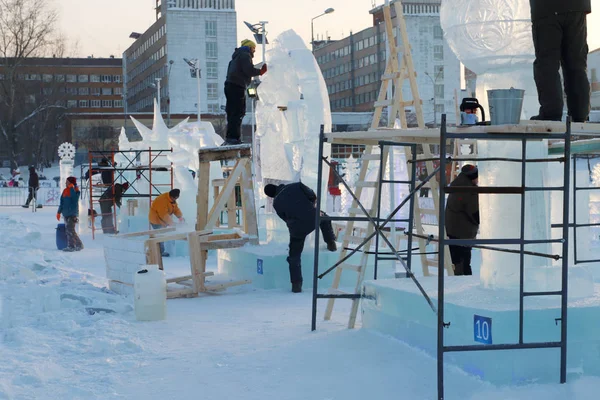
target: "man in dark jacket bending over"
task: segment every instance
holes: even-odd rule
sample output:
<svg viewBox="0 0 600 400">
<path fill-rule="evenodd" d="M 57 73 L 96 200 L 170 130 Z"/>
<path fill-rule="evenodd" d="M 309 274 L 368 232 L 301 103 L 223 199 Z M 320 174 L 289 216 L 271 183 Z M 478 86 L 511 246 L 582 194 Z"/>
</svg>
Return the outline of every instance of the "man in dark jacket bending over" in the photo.
<svg viewBox="0 0 600 400">
<path fill-rule="evenodd" d="M 225 83 L 225 87 L 227 123 L 227 129 L 225 141 L 223 145 L 234 145 L 241 144 L 241 131 L 242 121 L 246 111 L 246 89 L 250 85 L 252 77 L 263 75 L 267 70 L 267 65 L 264 63 L 260 69 L 254 68 L 252 60 L 256 49 L 256 45 L 253 41 L 246 39 L 241 42 L 241 47 L 236 49 L 229 64 Z"/>
<path fill-rule="evenodd" d="M 297 293 L 302 291 L 302 284 L 301 257 L 306 237 L 315 230 L 316 203 L 317 197 L 312 189 L 300 182 L 276 186 L 270 183 L 264 187 L 264 193 L 273 199 L 273 206 L 278 216 L 285 221 L 290 233 L 289 254 L 287 260 L 289 265 L 290 277 L 292 285 L 292 292 Z M 323 221 L 319 224 L 325 242 L 329 251 L 336 251 L 337 247 L 331 221 Z"/>
<path fill-rule="evenodd" d="M 445 219 L 446 233 L 450 239 L 474 239 L 477 235 L 480 223 L 478 193 L 462 193 L 451 193 L 448 197 L 446 207 Z M 455 270 L 455 275 L 472 275 L 471 262 L 471 247 L 467 246 L 449 245 L 452 260 Z M 478 170 L 476 166 L 467 164 L 462 167 L 461 172 L 450 185 L 452 187 L 461 186 L 470 187 L 477 186 L 478 180 Z"/>
<path fill-rule="evenodd" d="M 539 115 L 531 118 L 535 120 L 552 120 L 561 121 L 563 113 L 563 94 L 559 72 L 560 67 L 562 67 L 568 112 L 574 122 L 584 122 L 588 119 L 590 108 L 590 86 L 587 75 L 587 62 L 588 52 L 586 14 L 591 13 L 591 0 L 530 0 L 531 10 L 533 39 L 535 48 L 534 76 L 537 88 L 539 101 L 541 105 Z"/>
</svg>

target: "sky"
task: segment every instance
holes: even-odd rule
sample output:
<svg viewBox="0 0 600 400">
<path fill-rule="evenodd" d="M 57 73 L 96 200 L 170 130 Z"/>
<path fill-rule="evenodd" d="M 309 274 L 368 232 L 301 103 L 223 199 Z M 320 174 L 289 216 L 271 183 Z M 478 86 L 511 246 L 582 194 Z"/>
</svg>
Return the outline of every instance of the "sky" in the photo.
<svg viewBox="0 0 600 400">
<path fill-rule="evenodd" d="M 155 0 L 52 0 L 59 11 L 61 18 L 61 29 L 74 45 L 74 56 L 84 56 L 106 57 L 110 55 L 121 56 L 123 52 L 132 42 L 128 35 L 133 31 L 144 32 L 155 20 Z M 351 30 L 357 32 L 371 25 L 371 16 L 368 12 L 374 3 L 378 5 L 383 4 L 384 0 L 236 0 L 236 6 L 238 25 L 238 40 L 251 36 L 243 21 L 256 23 L 262 20 L 270 21 L 267 26 L 268 37 L 273 38 L 285 30 L 294 29 L 309 44 L 311 36 L 311 19 L 330 7 L 335 9 L 334 13 L 322 16 L 314 21 L 314 30 L 316 38 L 327 35 L 334 39 L 338 39 L 348 35 Z M 590 15 L 588 21 L 589 30 L 588 39 L 590 49 L 600 48 L 600 9 Z"/>
</svg>

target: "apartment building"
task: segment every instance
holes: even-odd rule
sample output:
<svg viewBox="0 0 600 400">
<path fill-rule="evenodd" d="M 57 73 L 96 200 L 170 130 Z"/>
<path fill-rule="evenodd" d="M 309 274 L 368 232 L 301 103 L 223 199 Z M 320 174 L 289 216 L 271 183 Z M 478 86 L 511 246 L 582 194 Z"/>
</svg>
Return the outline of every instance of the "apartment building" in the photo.
<svg viewBox="0 0 600 400">
<path fill-rule="evenodd" d="M 196 59 L 200 60 L 201 77 L 200 102 L 202 113 L 219 113 L 221 105 L 225 104 L 223 89 L 227 67 L 237 43 L 235 0 L 157 0 L 157 21 L 143 33 L 132 33 L 133 43 L 123 54 L 123 72 L 125 80 L 126 113 L 152 112 L 159 84 L 160 84 L 161 112 L 197 114 L 198 92 L 197 82 L 184 58 L 191 60 Z"/>
<path fill-rule="evenodd" d="M 368 28 L 337 41 L 321 43 L 315 51 L 315 56 L 325 78 L 329 92 L 331 109 L 336 112 L 359 112 L 372 111 L 381 85 L 381 76 L 385 70 L 387 41 L 383 21 L 383 8 L 379 6 L 370 11 L 374 24 Z M 456 122 L 455 105 L 455 91 L 460 92 L 461 84 L 460 63 L 444 39 L 439 16 L 441 0 L 403 0 L 403 6 L 413 60 L 417 74 L 417 82 L 423 102 L 423 110 L 426 124 L 432 125 L 440 122 L 441 114 L 446 113 L 450 124 Z M 407 81 L 403 88 L 404 98 L 411 98 L 410 88 Z M 396 17 L 392 7 L 392 20 Z M 395 29 L 394 38 L 400 33 Z"/>
</svg>

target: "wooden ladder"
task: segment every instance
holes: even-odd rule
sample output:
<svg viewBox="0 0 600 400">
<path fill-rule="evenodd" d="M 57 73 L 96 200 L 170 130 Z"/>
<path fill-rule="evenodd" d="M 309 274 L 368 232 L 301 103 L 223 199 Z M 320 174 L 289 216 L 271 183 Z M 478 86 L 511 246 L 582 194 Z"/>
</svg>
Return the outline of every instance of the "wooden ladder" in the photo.
<svg viewBox="0 0 600 400">
<path fill-rule="evenodd" d="M 473 139 L 455 139 L 453 149 L 453 157 L 451 174 L 451 178 L 450 182 L 455 179 L 458 174 L 460 170 L 459 165 L 461 153 L 461 145 L 468 145 L 472 146 L 472 151 L 469 155 L 475 157 L 478 153 L 477 140 Z"/>
<path fill-rule="evenodd" d="M 229 211 L 229 222 L 232 226 L 235 219 L 235 187 L 239 184 L 241 191 L 242 215 L 242 229 L 248 236 L 251 244 L 258 244 L 258 232 L 252 172 L 252 164 L 251 145 L 244 144 L 237 146 L 230 146 L 211 148 L 204 148 L 199 150 L 199 163 L 196 231 L 211 230 L 216 227 L 218 219 L 223 211 Z M 211 162 L 221 162 L 224 161 L 233 161 L 234 165 L 223 183 L 223 187 L 215 198 L 212 208 L 208 209 L 209 193 L 211 192 L 210 167 Z M 234 204 L 226 209 L 226 203 Z"/>
<path fill-rule="evenodd" d="M 425 128 L 421 101 L 416 80 L 416 74 L 410 50 L 410 45 L 401 2 L 395 2 L 393 6 L 396 12 L 396 26 L 400 32 L 401 47 L 397 47 L 393 33 L 394 27 L 391 16 L 391 5 L 383 5 L 384 19 L 387 41 L 391 48 L 384 73 L 381 78 L 382 82 L 374 113 L 371 130 L 379 129 L 384 107 L 392 107 L 392 118 L 388 118 L 388 128 L 392 128 L 398 116 L 403 128 L 407 127 L 405 108 L 411 106 L 415 108 L 419 128 Z M 376 160 L 379 164 L 381 155 L 373 151 L 375 147 L 370 145 L 365 148 L 362 158 L 362 163 L 356 187 L 356 198 L 361 198 L 363 188 L 368 187 L 373 188 L 373 194 L 371 208 L 367 210 L 372 217 L 376 217 L 378 192 L 380 186 L 379 182 L 373 182 L 365 181 L 367 173 L 372 167 L 370 163 Z M 347 294 L 339 290 L 342 273 L 345 269 L 358 273 L 354 294 L 360 295 L 367 266 L 368 256 L 373 238 L 363 246 L 359 264 L 342 263 L 336 269 L 332 285 L 328 292 L 330 294 Z M 340 259 L 347 257 L 347 249 L 350 244 L 358 245 L 374 232 L 374 226 L 369 222 L 363 236 L 354 236 L 355 226 L 353 221 L 349 221 L 345 229 Z M 420 208 L 418 201 L 415 201 L 415 227 L 418 234 L 424 234 L 421 218 L 422 214 L 433 213 L 438 216 L 439 202 L 438 194 L 439 190 L 436 180 L 431 179 L 431 190 L 435 206 L 434 210 L 424 210 Z M 419 238 L 419 245 L 424 271 L 429 272 L 429 267 L 434 265 L 435 261 L 426 258 L 426 241 Z M 352 304 L 347 328 L 354 328 L 358 311 L 360 297 L 351 298 Z M 413 100 L 405 101 L 402 92 L 403 81 L 409 80 Z M 330 298 L 325 311 L 324 320 L 330 320 L 335 302 L 335 298 Z M 363 212 L 358 207 L 357 201 L 353 201 L 352 206 L 349 210 L 349 216 L 354 217 Z M 389 147 L 384 146 L 382 158 L 383 163 L 379 168 L 385 167 L 389 156 Z M 423 144 L 423 157 L 430 159 L 432 155 L 429 144 Z M 392 98 L 387 98 L 387 91 L 391 84 L 395 90 Z M 410 148 L 405 147 L 406 160 L 412 159 Z M 426 164 L 429 171 L 433 171 L 433 162 L 428 160 Z M 452 275 L 452 267 L 448 261 L 446 269 Z M 398 56 L 399 52 L 403 54 L 401 62 Z M 448 252 L 447 259 L 451 259 Z"/>
</svg>

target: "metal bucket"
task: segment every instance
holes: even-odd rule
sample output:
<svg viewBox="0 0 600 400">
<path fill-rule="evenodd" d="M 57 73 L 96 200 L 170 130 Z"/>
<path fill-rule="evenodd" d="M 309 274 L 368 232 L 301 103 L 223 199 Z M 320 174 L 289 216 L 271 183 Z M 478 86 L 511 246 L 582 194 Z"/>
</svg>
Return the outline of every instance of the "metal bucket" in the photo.
<svg viewBox="0 0 600 400">
<path fill-rule="evenodd" d="M 522 109 L 525 90 L 510 88 L 512 89 L 503 89 L 487 90 L 491 125 L 514 124 L 519 124 L 521 116 Z"/>
</svg>

